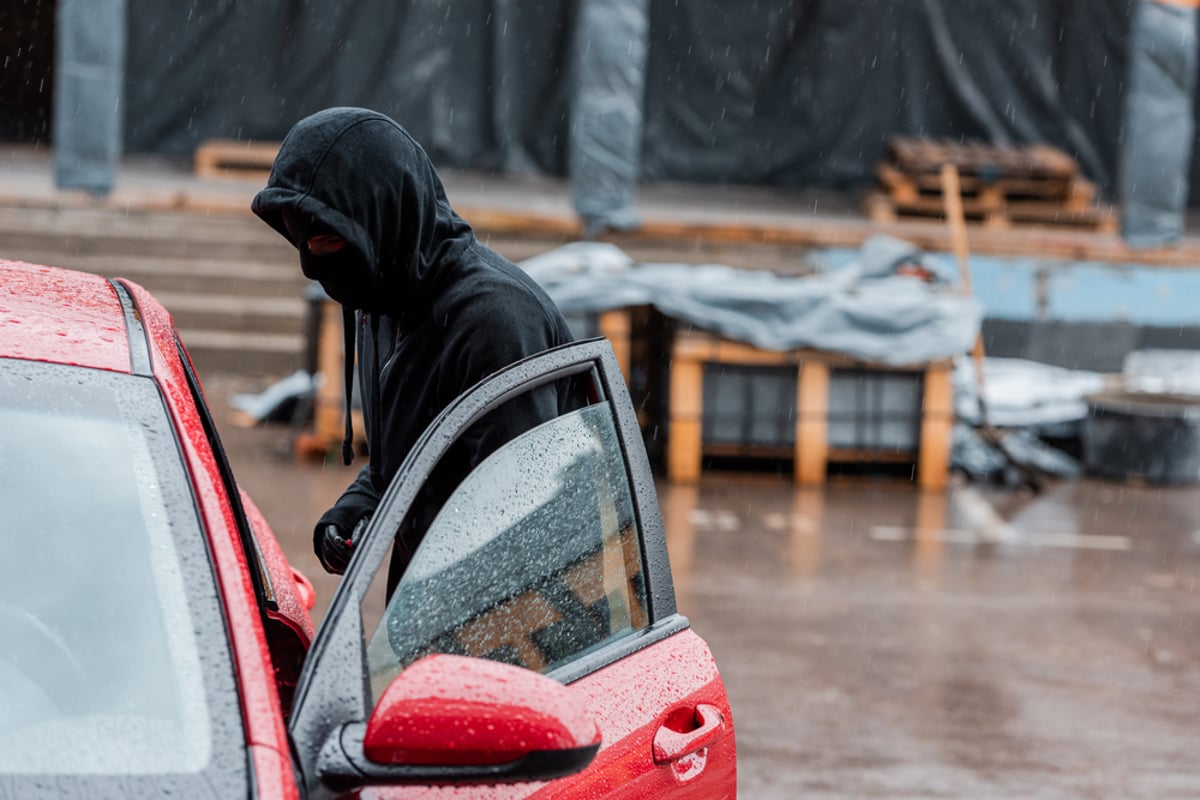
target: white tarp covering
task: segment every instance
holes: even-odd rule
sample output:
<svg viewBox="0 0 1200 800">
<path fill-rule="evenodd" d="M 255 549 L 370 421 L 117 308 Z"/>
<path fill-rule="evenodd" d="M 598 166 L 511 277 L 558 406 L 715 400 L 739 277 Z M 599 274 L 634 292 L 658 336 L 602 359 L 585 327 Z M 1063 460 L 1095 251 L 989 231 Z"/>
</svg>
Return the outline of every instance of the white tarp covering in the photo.
<svg viewBox="0 0 1200 800">
<path fill-rule="evenodd" d="M 576 242 L 522 262 L 522 267 L 540 283 L 567 316 L 649 304 L 675 320 L 764 349 L 785 350 L 807 347 L 845 354 L 859 359 L 894 365 L 920 364 L 969 352 L 979 332 L 982 314 L 979 303 L 951 288 L 937 266 L 906 242 L 879 236 L 863 246 L 858 261 L 836 271 L 804 277 L 784 277 L 768 272 L 717 265 L 638 263 L 612 244 Z M 927 266 L 934 282 L 895 274 L 894 267 L 904 262 Z"/>
<path fill-rule="evenodd" d="M 1123 366 L 1124 387 L 1127 391 L 1149 393 L 1194 396 L 1200 396 L 1200 351 L 1148 349 L 1130 352 L 1126 357 Z"/>
<path fill-rule="evenodd" d="M 1113 378 L 1102 373 L 1068 369 L 1017 358 L 986 358 L 984 362 L 984 396 L 988 424 L 1001 428 L 1046 426 L 1083 420 L 1089 412 L 1084 397 L 1110 386 Z M 956 413 L 959 420 L 972 424 L 980 424 L 980 413 L 974 361 L 962 356 L 956 364 L 954 375 Z"/>
</svg>

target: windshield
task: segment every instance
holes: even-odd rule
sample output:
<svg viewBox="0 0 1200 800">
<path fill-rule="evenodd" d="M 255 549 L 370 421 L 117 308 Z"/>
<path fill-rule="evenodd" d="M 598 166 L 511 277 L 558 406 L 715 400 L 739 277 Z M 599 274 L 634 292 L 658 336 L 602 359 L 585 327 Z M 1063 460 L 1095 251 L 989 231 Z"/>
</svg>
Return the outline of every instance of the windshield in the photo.
<svg viewBox="0 0 1200 800">
<path fill-rule="evenodd" d="M 63 366 L 0 359 L 0 503 L 5 554 L 0 560 L 0 757 L 0 776 L 76 776 L 86 780 L 92 796 L 110 783 L 116 789 L 222 796 L 245 793 L 245 768 L 236 691 L 213 576 L 186 472 L 157 388 L 150 379 Z"/>
</svg>

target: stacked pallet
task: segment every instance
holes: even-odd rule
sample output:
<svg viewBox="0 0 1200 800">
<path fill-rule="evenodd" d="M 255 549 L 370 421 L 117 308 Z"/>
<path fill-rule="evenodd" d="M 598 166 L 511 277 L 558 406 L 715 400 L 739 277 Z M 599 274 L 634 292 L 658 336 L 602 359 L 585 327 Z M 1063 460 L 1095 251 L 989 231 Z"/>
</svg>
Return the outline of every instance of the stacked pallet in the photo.
<svg viewBox="0 0 1200 800">
<path fill-rule="evenodd" d="M 994 229 L 1028 225 L 1066 227 L 1114 233 L 1118 226 L 1111 209 L 1098 204 L 1095 184 L 1083 178 L 1074 159 L 1059 149 L 1044 144 L 1004 147 L 971 142 L 958 143 L 895 136 L 889 140 L 886 159 L 875 168 L 882 188 L 867 198 L 867 213 L 873 221 L 886 222 L 915 218 L 943 218 L 946 210 L 940 171 L 945 164 L 952 164 L 958 169 L 965 219 Z"/>
<path fill-rule="evenodd" d="M 199 178 L 238 178 L 257 181 L 265 181 L 269 175 L 279 148 L 279 142 L 260 142 L 213 139 L 202 143 L 194 152 L 193 167 L 195 176 Z"/>
</svg>

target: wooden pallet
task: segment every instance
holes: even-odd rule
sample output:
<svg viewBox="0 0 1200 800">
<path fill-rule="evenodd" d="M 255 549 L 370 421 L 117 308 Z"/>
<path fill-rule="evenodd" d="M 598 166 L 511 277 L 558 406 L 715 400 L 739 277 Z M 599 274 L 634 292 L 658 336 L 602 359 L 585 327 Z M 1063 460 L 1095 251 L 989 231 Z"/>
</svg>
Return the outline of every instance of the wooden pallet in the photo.
<svg viewBox="0 0 1200 800">
<path fill-rule="evenodd" d="M 1078 166 L 1070 156 L 1050 146 L 997 147 L 974 143 L 950 143 L 900 137 L 889 140 L 887 161 L 877 164 L 876 173 L 882 190 L 869 195 L 864 206 L 872 222 L 896 222 L 908 218 L 944 218 L 945 207 L 940 174 L 941 166 L 952 163 L 958 170 L 965 220 L 998 229 L 1022 226 L 1068 227 L 1111 233 L 1119 228 L 1112 209 L 1098 204 L 1096 186 L 1079 174 Z"/>
<path fill-rule="evenodd" d="M 319 318 L 316 327 L 316 367 L 321 380 L 315 395 L 312 429 L 297 432 L 292 441 L 293 452 L 300 458 L 318 460 L 335 456 L 343 440 L 345 415 L 343 357 L 344 349 L 341 306 L 331 300 L 326 300 L 320 303 Z M 598 314 L 597 331 L 611 342 L 619 364 L 628 381 L 631 364 L 631 326 L 629 309 L 619 309 Z M 365 425 L 360 411 L 354 409 L 352 420 L 355 439 L 354 446 L 358 452 L 365 453 L 367 445 Z"/>
<path fill-rule="evenodd" d="M 1037 144 L 1008 147 L 989 145 L 977 142 L 958 142 L 898 136 L 888 139 L 887 148 L 890 161 L 903 171 L 910 174 L 938 174 L 943 164 L 950 163 L 957 167 L 961 176 L 980 176 L 986 178 L 1068 179 L 1078 176 L 1079 171 L 1076 161 L 1061 150 L 1049 145 Z"/>
<path fill-rule="evenodd" d="M 258 142 L 215 139 L 205 141 L 196 150 L 194 156 L 194 175 L 201 178 L 227 178 L 232 177 L 265 181 L 269 175 L 280 144 L 273 142 Z"/>
<path fill-rule="evenodd" d="M 917 485 L 923 489 L 942 489 L 948 484 L 951 435 L 954 418 L 950 360 L 903 367 L 863 363 L 839 354 L 805 349 L 786 351 L 765 350 L 699 331 L 678 332 L 672 349 L 667 470 L 670 480 L 686 483 L 700 479 L 704 455 L 720 455 L 719 449 L 706 448 L 703 438 L 703 380 L 705 364 L 788 366 L 797 370 L 795 437 L 792 453 L 795 483 L 803 485 L 819 485 L 825 483 L 829 465 L 843 459 L 884 462 L 897 460 L 892 454 L 836 451 L 829 446 L 829 393 L 831 368 L 848 367 L 924 373 L 918 451 L 906 457 L 917 461 Z M 775 449 L 762 455 L 780 455 Z"/>
<path fill-rule="evenodd" d="M 999 230 L 1022 227 L 1040 227 L 1069 228 L 1109 234 L 1117 232 L 1120 224 L 1112 209 L 1104 207 L 1074 209 L 1054 203 L 1028 202 L 993 204 L 964 197 L 963 208 L 966 221 Z M 864 203 L 866 212 L 871 221 L 879 223 L 892 223 L 918 219 L 945 220 L 945 202 L 939 197 L 921 198 L 911 201 L 898 200 L 883 193 L 876 192 L 869 194 Z"/>
</svg>

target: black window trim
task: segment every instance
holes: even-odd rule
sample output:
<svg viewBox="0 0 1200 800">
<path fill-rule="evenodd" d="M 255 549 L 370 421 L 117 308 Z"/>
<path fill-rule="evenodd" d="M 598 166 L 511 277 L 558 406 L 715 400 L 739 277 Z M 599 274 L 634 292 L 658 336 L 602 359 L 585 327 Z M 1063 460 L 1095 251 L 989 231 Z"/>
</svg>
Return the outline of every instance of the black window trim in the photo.
<svg viewBox="0 0 1200 800">
<path fill-rule="evenodd" d="M 233 511 L 240 541 L 247 559 L 253 562 L 249 571 L 262 623 L 266 627 L 268 623 L 266 611 L 278 611 L 278 606 L 270 575 L 244 508 L 238 488 L 210 411 L 207 406 L 196 375 L 177 332 L 172 331 L 176 352 L 184 372 L 191 398 L 199 416 L 217 466 L 220 477 Z M 132 371 L 137 375 L 153 377 L 153 369 L 150 355 L 149 336 L 141 320 L 141 311 L 123 279 L 110 279 L 109 283 L 117 294 L 123 308 L 130 344 Z"/>
<path fill-rule="evenodd" d="M 147 334 L 141 320 L 140 312 L 129 290 L 121 281 L 109 279 L 109 283 L 117 295 L 124 313 L 131 364 L 131 371 L 135 376 L 151 377 L 153 373 Z"/>
<path fill-rule="evenodd" d="M 251 566 L 249 572 L 264 629 L 268 626 L 267 611 L 278 611 L 278 605 L 270 575 L 257 540 L 244 508 L 236 481 L 216 428 L 215 422 L 201 392 L 199 382 L 177 334 L 175 342 L 178 357 L 182 363 L 190 394 L 200 417 L 226 492 L 231 504 L 243 550 Z"/>
</svg>

